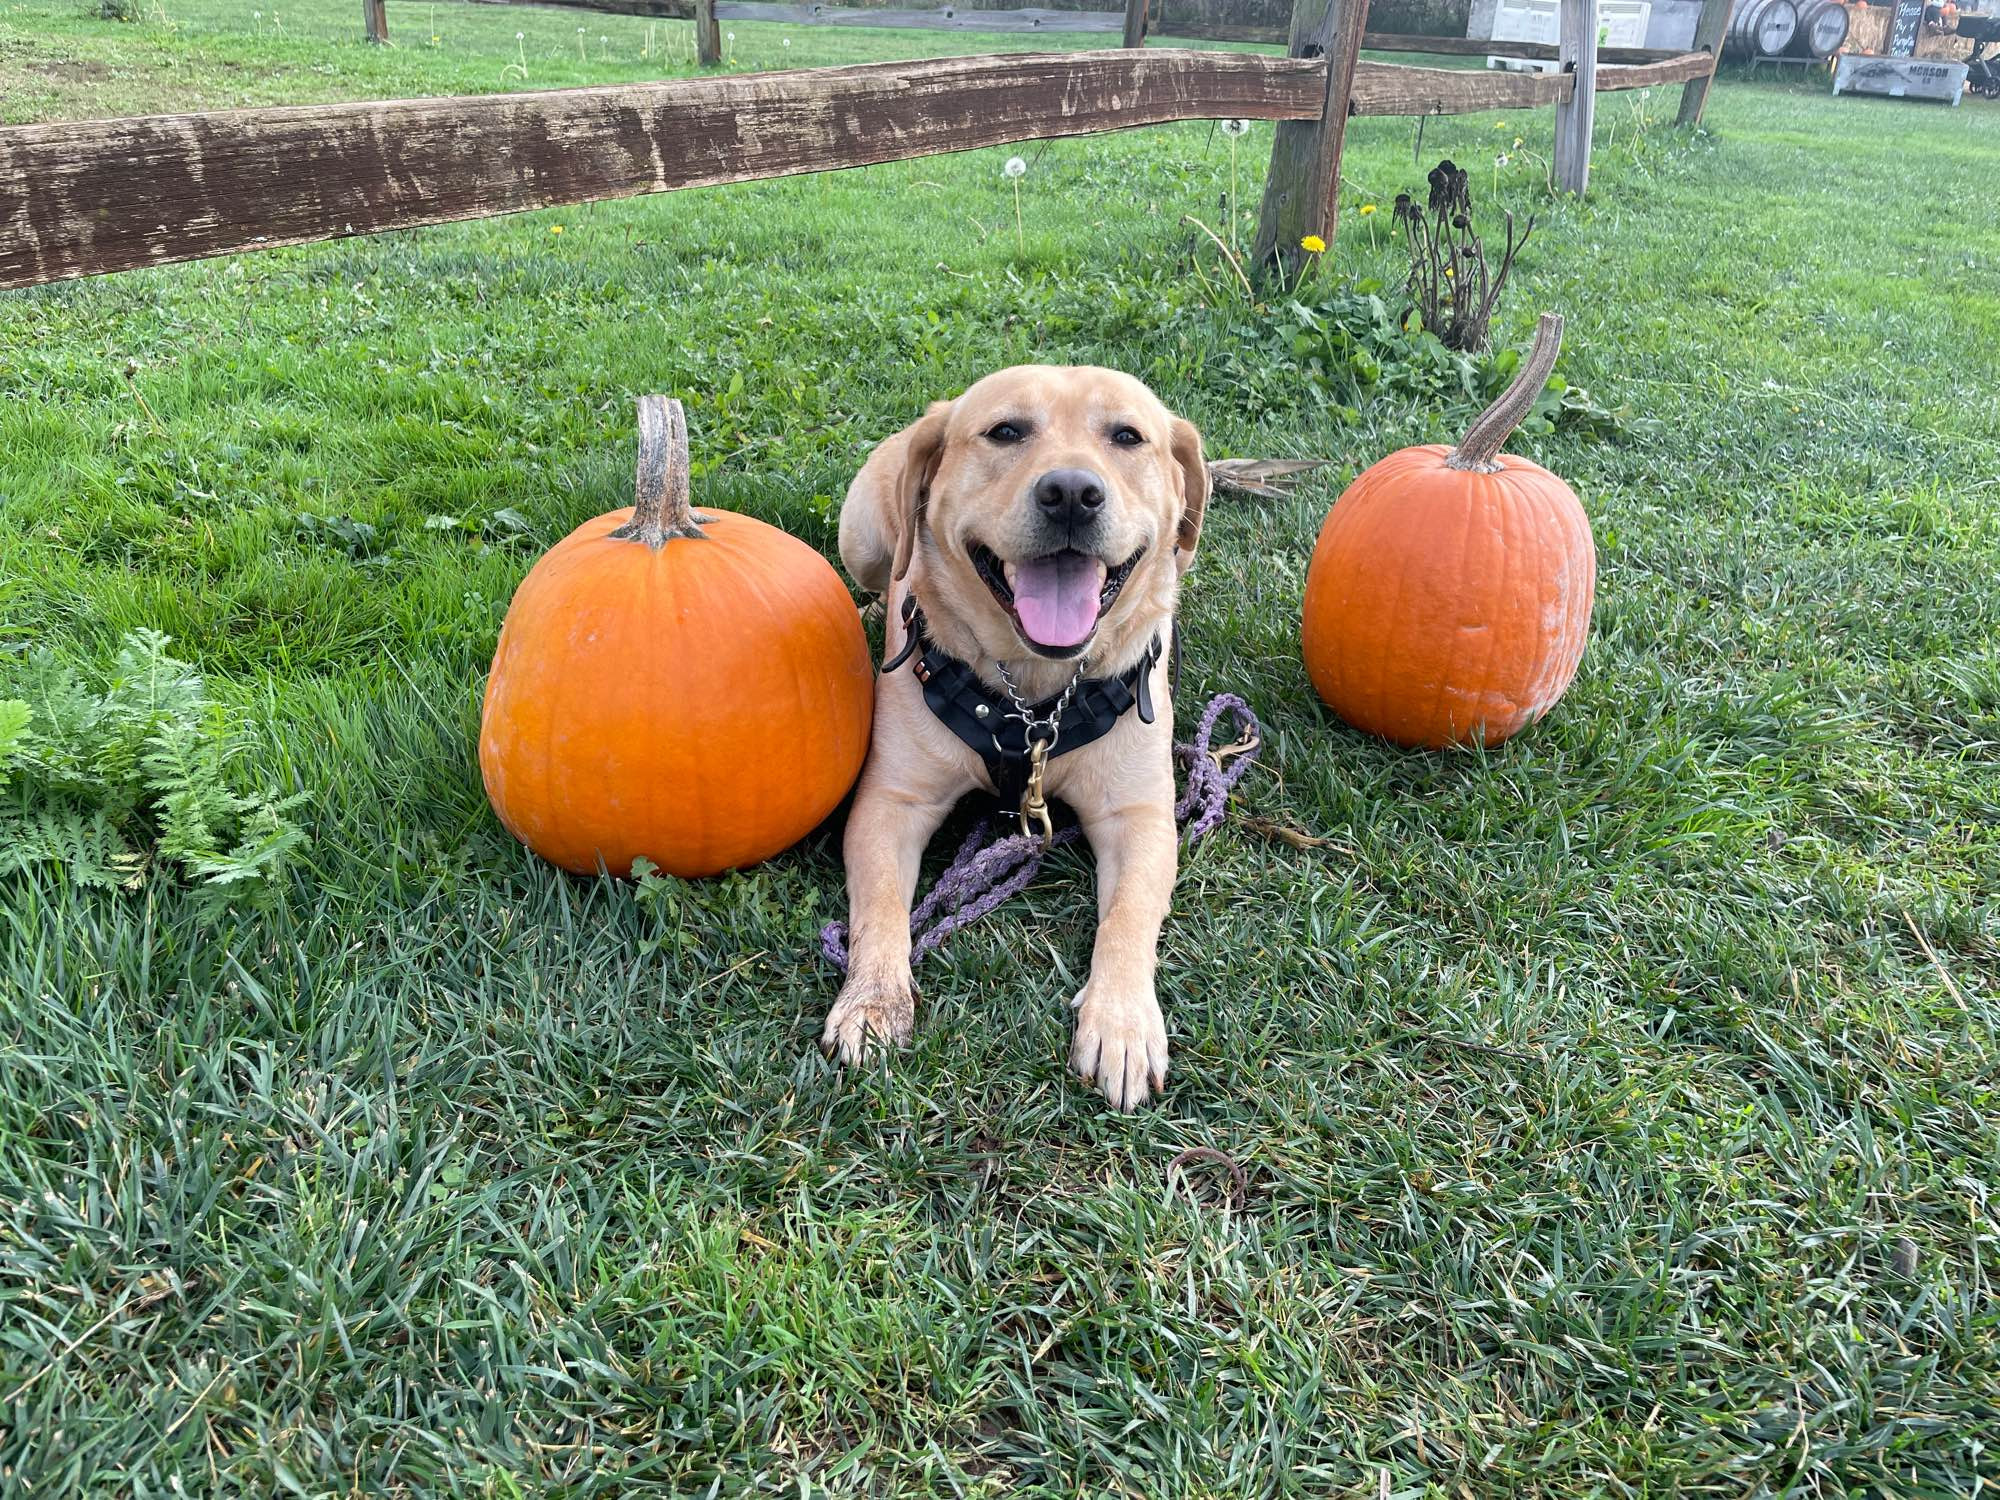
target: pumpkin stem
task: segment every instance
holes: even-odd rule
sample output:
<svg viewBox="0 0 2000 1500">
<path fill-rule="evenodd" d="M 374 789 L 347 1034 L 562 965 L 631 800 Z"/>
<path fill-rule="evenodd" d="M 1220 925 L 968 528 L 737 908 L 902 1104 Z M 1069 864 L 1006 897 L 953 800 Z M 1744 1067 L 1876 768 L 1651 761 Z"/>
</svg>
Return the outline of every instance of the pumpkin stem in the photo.
<svg viewBox="0 0 2000 1500">
<path fill-rule="evenodd" d="M 1489 473 L 1498 471 L 1497 454 L 1539 398 L 1554 368 L 1561 341 L 1563 318 L 1556 313 L 1541 314 L 1530 354 L 1507 389 L 1478 417 L 1444 462 L 1449 468 Z"/>
<path fill-rule="evenodd" d="M 699 520 L 690 507 L 690 455 L 685 417 L 681 401 L 656 395 L 641 396 L 638 405 L 639 450 L 636 469 L 634 514 L 632 520 L 609 534 L 614 539 L 641 541 L 656 551 L 670 539 L 704 539 Z"/>
</svg>

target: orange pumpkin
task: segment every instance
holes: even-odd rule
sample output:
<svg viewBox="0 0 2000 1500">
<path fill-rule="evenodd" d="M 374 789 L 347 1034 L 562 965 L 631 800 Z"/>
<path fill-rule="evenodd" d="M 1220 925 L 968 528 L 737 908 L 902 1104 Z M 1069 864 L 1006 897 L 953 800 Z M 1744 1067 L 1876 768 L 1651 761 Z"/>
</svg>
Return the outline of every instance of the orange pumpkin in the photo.
<svg viewBox="0 0 2000 1500">
<path fill-rule="evenodd" d="M 689 510 L 686 430 L 679 402 L 641 399 L 637 505 L 584 523 L 537 562 L 511 601 L 486 689 L 478 754 L 489 799 L 506 827 L 544 858 L 573 871 L 626 875 L 639 855 L 678 876 L 702 876 L 768 859 L 806 835 L 833 810 L 857 779 L 867 748 L 873 708 L 873 665 L 855 604 L 829 563 L 810 546 L 750 516 Z"/>
<path fill-rule="evenodd" d="M 1561 318 L 1544 314 L 1532 352 L 1510 388 L 1478 419 L 1455 449 L 1433 444 L 1400 450 L 1364 471 L 1337 501 L 1320 531 L 1308 572 L 1303 609 L 1303 652 L 1310 678 L 1322 699 L 1350 724 L 1405 746 L 1434 748 L 1474 743 L 1497 744 L 1543 716 L 1565 692 L 1579 666 L 1594 596 L 1595 551 L 1587 517 L 1569 485 L 1536 463 L 1499 452 L 1546 384 L 1560 344 Z"/>
</svg>

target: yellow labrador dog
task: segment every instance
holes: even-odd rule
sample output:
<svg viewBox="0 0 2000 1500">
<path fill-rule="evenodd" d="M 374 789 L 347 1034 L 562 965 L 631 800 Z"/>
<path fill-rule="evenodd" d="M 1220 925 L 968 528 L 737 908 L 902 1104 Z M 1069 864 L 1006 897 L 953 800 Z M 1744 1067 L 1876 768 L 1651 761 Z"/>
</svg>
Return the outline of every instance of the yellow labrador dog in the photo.
<svg viewBox="0 0 2000 1500">
<path fill-rule="evenodd" d="M 1199 433 L 1134 378 L 1108 369 L 1023 366 L 992 374 L 877 447 L 852 483 L 839 520 L 841 558 L 861 587 L 887 593 L 887 660 L 879 683 L 871 748 L 846 828 L 844 848 L 850 898 L 850 972 L 824 1027 L 823 1046 L 851 1064 L 873 1045 L 906 1043 L 915 1017 L 909 915 L 923 849 L 956 803 L 974 788 L 997 792 L 1010 810 L 1035 790 L 1073 809 L 1098 860 L 1099 920 L 1089 979 L 1078 996 L 1071 1065 L 1118 1109 L 1133 1110 L 1163 1085 L 1169 1061 L 1166 1031 L 1155 993 L 1156 948 L 1176 874 L 1177 837 L 1168 656 L 1179 583 L 1195 552 L 1210 485 Z"/>
</svg>

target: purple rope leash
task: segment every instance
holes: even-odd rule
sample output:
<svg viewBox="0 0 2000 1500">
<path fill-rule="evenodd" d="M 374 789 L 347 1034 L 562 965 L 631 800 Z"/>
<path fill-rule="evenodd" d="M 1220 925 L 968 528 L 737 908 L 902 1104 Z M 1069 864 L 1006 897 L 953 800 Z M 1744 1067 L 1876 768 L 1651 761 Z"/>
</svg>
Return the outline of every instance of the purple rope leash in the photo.
<svg viewBox="0 0 2000 1500">
<path fill-rule="evenodd" d="M 1048 849 L 1073 843 L 1083 835 L 1076 824 L 1060 829 L 1046 845 L 1038 836 L 1002 831 L 1019 825 L 1013 817 L 998 813 L 972 827 L 953 860 L 911 915 L 912 963 L 918 962 L 958 930 L 987 914 L 1024 889 L 1037 875 Z M 1190 847 L 1214 831 L 1226 814 L 1228 795 L 1255 760 L 1261 743 L 1261 727 L 1254 713 L 1240 696 L 1224 693 L 1213 698 L 1202 713 L 1193 744 L 1177 744 L 1173 753 L 1186 774 L 1186 787 L 1174 810 Z M 848 966 L 847 923 L 833 920 L 820 934 L 821 953 L 844 973 Z M 1225 713 L 1233 714 L 1241 727 L 1236 743 L 1218 752 L 1210 748 L 1218 724 Z"/>
</svg>

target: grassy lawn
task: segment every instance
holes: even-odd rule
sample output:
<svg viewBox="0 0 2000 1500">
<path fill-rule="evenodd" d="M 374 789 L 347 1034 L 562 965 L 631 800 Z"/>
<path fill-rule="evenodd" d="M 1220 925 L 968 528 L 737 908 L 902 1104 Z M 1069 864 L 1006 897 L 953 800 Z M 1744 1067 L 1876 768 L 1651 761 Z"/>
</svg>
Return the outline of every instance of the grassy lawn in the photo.
<svg viewBox="0 0 2000 1500">
<path fill-rule="evenodd" d="M 789 1493 L 1135 1495 L 1961 1495 L 2000 1470 L 2000 1069 L 2000 226 L 1992 205 L 2000 110 L 1826 97 L 1819 83 L 1723 80 L 1699 137 L 1669 129 L 1678 91 L 1602 99 L 1590 199 L 1548 197 L 1549 113 L 1353 125 L 1348 216 L 1325 276 L 1397 278 L 1384 205 L 1441 155 L 1471 163 L 1478 198 L 1540 217 L 1495 332 L 1518 346 L 1543 306 L 1568 316 L 1563 374 L 1630 418 L 1618 436 L 1563 429 L 1516 442 L 1574 483 L 1597 529 L 1600 601 L 1582 675 L 1550 720 L 1491 754 L 1408 755 L 1348 732 L 1313 699 L 1295 645 L 1305 560 L 1337 479 L 1285 502 L 1217 502 L 1187 594 L 1184 730 L 1209 692 L 1244 692 L 1270 736 L 1240 810 L 1329 840 L 1304 850 L 1234 822 L 1186 859 L 1161 958 L 1174 1068 L 1163 1105 L 1123 1119 L 1066 1076 L 1067 1006 L 1090 952 L 1090 869 L 1072 858 L 924 967 L 916 1044 L 887 1067 L 841 1073 L 813 1045 L 835 988 L 814 934 L 845 902 L 832 835 L 747 874 L 648 892 L 558 875 L 521 852 L 488 813 L 472 752 L 483 675 L 510 592 L 541 547 L 629 497 L 635 395 L 660 390 L 688 403 L 700 500 L 757 513 L 831 552 L 836 501 L 868 446 L 988 369 L 1029 358 L 1121 365 L 1203 426 L 1214 454 L 1332 454 L 1350 469 L 1460 427 L 1475 403 L 1248 360 L 1217 337 L 1228 276 L 1181 215 L 1225 221 L 1229 142 L 1203 124 L 1029 147 L 1018 240 L 1001 151 L 493 220 L 0 295 L 0 698 L 61 667 L 102 675 L 130 631 L 164 631 L 241 735 L 232 784 L 292 795 L 307 840 L 268 889 L 222 903 L 161 860 L 102 890 L 55 861 L 0 875 L 0 1495 Z M 352 4 L 153 0 L 138 23 L 102 22 L 75 0 L 23 0 L 0 10 L 0 120 L 495 89 L 565 85 L 690 73 L 685 27 L 593 13 L 391 1 L 392 50 L 366 48 Z M 991 50 L 1022 39 L 737 26 L 735 67 Z M 1222 1149 L 1249 1173 L 1244 1206 L 1210 1168 L 1165 1172 L 1189 1145 Z M 1235 171 L 1253 207 L 1271 128 L 1256 126 Z"/>
</svg>

